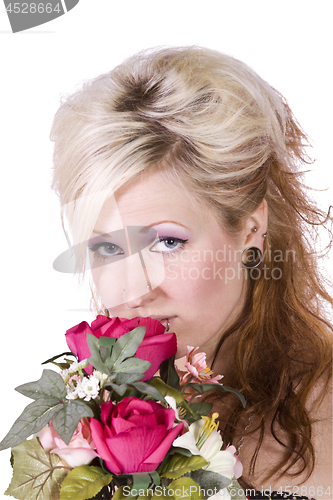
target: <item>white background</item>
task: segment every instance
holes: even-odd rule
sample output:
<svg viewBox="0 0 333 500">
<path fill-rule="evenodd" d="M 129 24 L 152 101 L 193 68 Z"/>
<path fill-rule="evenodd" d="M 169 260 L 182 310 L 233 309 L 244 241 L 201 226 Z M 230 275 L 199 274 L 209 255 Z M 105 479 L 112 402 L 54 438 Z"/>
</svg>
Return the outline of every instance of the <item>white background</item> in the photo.
<svg viewBox="0 0 333 500">
<path fill-rule="evenodd" d="M 200 45 L 226 52 L 246 62 L 286 97 L 299 121 L 311 138 L 313 146 L 312 155 L 316 160 L 307 179 L 312 188 L 329 190 L 314 194 L 325 210 L 333 203 L 332 120 L 332 66 L 333 50 L 332 23 L 333 5 L 330 0 L 311 1 L 299 0 L 207 0 L 203 1 L 175 0 L 168 1 L 148 0 L 80 0 L 79 4 L 67 14 L 45 25 L 12 35 L 3 2 L 0 6 L 0 51 L 1 55 L 0 106 L 1 145 L 0 160 L 2 234 L 1 247 L 2 277 L 1 342 L 0 354 L 2 363 L 1 384 L 0 440 L 6 434 L 13 422 L 29 401 L 14 391 L 14 387 L 40 377 L 42 370 L 40 363 L 49 357 L 66 350 L 64 335 L 66 329 L 85 319 L 92 320 L 90 313 L 76 312 L 72 309 L 89 309 L 89 302 L 84 291 L 79 292 L 75 278 L 53 271 L 52 262 L 67 247 L 61 228 L 58 201 L 50 189 L 52 158 L 52 145 L 49 140 L 50 127 L 59 103 L 60 94 L 71 92 L 79 82 L 109 70 L 125 58 L 141 49 L 159 45 Z M 0 453 L 0 497 L 11 479 L 8 450 Z M 332 255 L 326 265 L 328 272 L 333 272 Z"/>
</svg>

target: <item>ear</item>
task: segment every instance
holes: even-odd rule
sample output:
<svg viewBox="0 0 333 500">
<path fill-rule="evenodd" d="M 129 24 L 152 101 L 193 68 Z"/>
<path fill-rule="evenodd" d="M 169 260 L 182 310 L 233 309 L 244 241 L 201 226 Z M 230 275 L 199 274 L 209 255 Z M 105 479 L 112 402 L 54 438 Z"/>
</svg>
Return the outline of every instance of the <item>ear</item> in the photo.
<svg viewBox="0 0 333 500">
<path fill-rule="evenodd" d="M 244 249 L 252 247 L 258 247 L 263 253 L 263 246 L 265 238 L 265 234 L 267 233 L 268 213 L 267 201 L 264 198 L 263 200 L 258 208 L 247 220 L 244 228 L 244 232 L 243 245 Z"/>
</svg>

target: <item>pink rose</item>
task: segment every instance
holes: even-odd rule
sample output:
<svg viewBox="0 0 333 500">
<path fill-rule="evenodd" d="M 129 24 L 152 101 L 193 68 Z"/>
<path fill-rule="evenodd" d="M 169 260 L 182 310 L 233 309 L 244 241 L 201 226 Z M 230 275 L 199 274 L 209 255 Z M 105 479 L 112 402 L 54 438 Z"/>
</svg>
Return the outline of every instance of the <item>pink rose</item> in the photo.
<svg viewBox="0 0 333 500">
<path fill-rule="evenodd" d="M 99 455 L 94 451 L 95 447 L 93 442 L 88 418 L 84 417 L 79 423 L 68 445 L 59 437 L 53 426 L 52 422 L 45 428 L 39 432 L 39 439 L 42 446 L 45 450 L 50 450 L 50 453 L 54 453 L 67 462 L 70 467 L 75 467 L 88 464 L 96 457 Z"/>
<path fill-rule="evenodd" d="M 175 413 L 172 408 L 165 408 L 161 405 L 153 401 L 146 401 L 133 397 L 127 397 L 115 405 L 111 402 L 101 403 L 101 417 L 102 423 L 92 417 L 90 420 L 91 432 L 98 454 L 105 462 L 110 471 L 117 474 L 154 471 L 163 460 L 173 442 L 183 429 L 183 422 L 174 427 Z"/>
<path fill-rule="evenodd" d="M 177 346 L 176 337 L 174 333 L 164 333 L 165 328 L 159 321 L 148 318 L 136 318 L 129 320 L 117 317 L 111 318 L 107 318 L 106 316 L 98 315 L 91 325 L 84 321 L 68 330 L 66 334 L 66 341 L 71 351 L 77 355 L 80 361 L 91 356 L 86 337 L 87 332 L 98 338 L 102 336 L 117 338 L 139 326 L 146 326 L 146 331 L 145 336 L 137 351 L 135 357 L 151 362 L 151 367 L 147 370 L 143 381 L 150 379 L 157 372 L 162 361 L 170 358 L 176 354 Z M 92 373 L 92 367 L 91 364 L 85 369 L 89 375 Z"/>
</svg>

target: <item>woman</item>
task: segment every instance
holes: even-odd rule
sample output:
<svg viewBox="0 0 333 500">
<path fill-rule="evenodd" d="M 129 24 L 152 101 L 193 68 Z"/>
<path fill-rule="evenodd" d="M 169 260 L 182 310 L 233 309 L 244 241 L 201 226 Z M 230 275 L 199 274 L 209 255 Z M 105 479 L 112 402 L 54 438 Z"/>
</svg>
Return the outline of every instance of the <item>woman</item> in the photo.
<svg viewBox="0 0 333 500">
<path fill-rule="evenodd" d="M 330 422 L 331 395 L 332 327 L 325 313 L 325 304 L 332 302 L 317 268 L 317 257 L 312 248 L 318 227 L 327 225 L 331 220 L 308 198 L 299 168 L 309 160 L 305 152 L 307 140 L 282 96 L 242 62 L 211 50 L 190 47 L 148 51 L 133 57 L 109 73 L 87 83 L 61 105 L 53 123 L 52 137 L 55 142 L 54 183 L 72 230 L 75 248 L 83 269 L 91 268 L 97 311 L 108 315 L 129 318 L 149 316 L 159 320 L 177 335 L 179 357 L 186 355 L 186 345 L 199 346 L 215 373 L 223 373 L 225 383 L 242 391 L 248 402 L 245 410 L 229 397 L 216 399 L 225 441 L 235 444 L 244 467 L 243 484 L 258 489 L 318 498 L 329 498 L 331 485 L 332 428 Z"/>
</svg>

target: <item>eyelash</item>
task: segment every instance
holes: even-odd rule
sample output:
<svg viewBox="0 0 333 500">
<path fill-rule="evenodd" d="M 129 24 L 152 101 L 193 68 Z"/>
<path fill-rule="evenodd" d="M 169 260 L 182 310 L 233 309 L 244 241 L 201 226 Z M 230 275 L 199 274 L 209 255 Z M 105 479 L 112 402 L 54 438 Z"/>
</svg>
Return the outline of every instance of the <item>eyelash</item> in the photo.
<svg viewBox="0 0 333 500">
<path fill-rule="evenodd" d="M 97 243 L 90 247 L 89 245 L 89 250 L 93 252 L 95 257 L 96 258 L 101 261 L 104 261 L 108 259 L 113 256 L 119 255 L 123 255 L 124 253 L 123 251 L 118 253 L 112 254 L 110 252 L 109 256 L 105 255 L 105 256 L 100 253 L 99 249 L 103 247 L 104 249 L 109 246 L 115 247 L 121 250 L 123 250 L 119 246 L 112 243 L 100 242 L 102 243 Z"/>
<path fill-rule="evenodd" d="M 179 238 L 173 237 L 162 237 L 150 247 L 150 251 L 156 251 L 154 252 L 160 253 L 166 256 L 173 254 L 175 254 L 184 249 L 185 245 L 186 244 L 188 240 L 184 240 Z M 180 244 L 180 246 L 175 249 L 168 251 L 162 251 L 158 252 L 157 250 L 152 250 L 152 248 L 158 244 L 169 240 L 171 240 Z"/>
<path fill-rule="evenodd" d="M 179 238 L 173 237 L 162 237 L 152 245 L 149 250 L 153 252 L 160 253 L 166 256 L 173 254 L 175 254 L 184 249 L 185 245 L 188 240 L 184 240 Z M 90 251 L 94 253 L 95 258 L 101 261 L 105 261 L 111 257 L 124 254 L 124 251 L 119 246 L 112 243 L 101 242 L 94 245 L 88 247 Z M 171 240 L 179 244 L 179 245 L 176 249 L 172 249 L 168 251 L 163 251 L 153 250 L 154 246 L 155 246 L 163 242 L 169 241 Z M 109 246 L 114 247 L 122 250 L 121 252 L 107 255 L 102 255 L 99 251 L 100 248 L 105 248 Z"/>
</svg>

